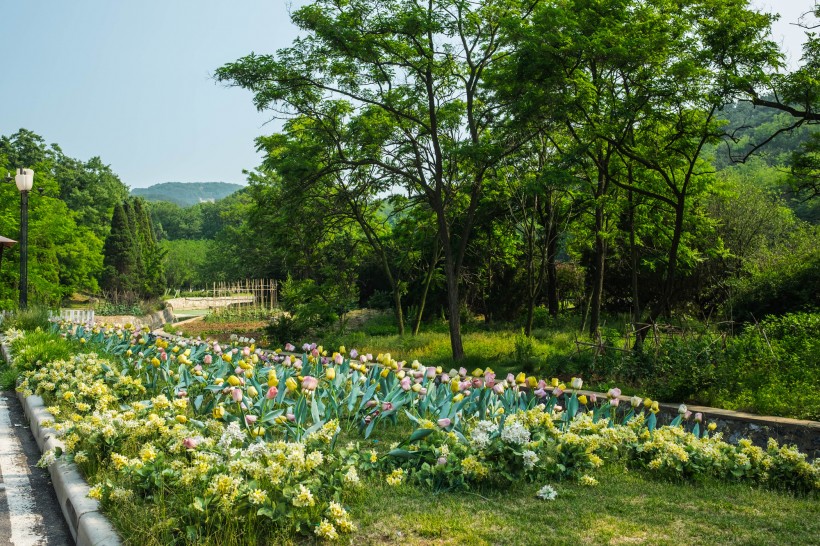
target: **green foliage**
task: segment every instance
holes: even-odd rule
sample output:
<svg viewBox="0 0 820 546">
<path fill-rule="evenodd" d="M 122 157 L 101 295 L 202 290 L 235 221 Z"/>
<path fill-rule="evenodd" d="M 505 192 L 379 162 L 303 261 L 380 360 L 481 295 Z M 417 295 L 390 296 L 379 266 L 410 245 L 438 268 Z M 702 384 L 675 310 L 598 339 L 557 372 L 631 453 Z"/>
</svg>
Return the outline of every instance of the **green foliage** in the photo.
<svg viewBox="0 0 820 546">
<path fill-rule="evenodd" d="M 740 336 L 729 344 L 724 365 L 720 367 L 711 396 L 714 402 L 730 409 L 750 410 L 765 414 L 790 416 L 806 419 L 820 420 L 820 312 L 807 313 L 797 313 L 768 317 L 756 324 L 749 324 Z"/>
<path fill-rule="evenodd" d="M 77 349 L 75 344 L 54 334 L 47 330 L 37 329 L 31 331 L 27 331 L 24 336 L 18 337 L 11 342 L 11 347 L 14 367 L 21 372 L 31 371 L 50 363 L 69 359 Z"/>
<path fill-rule="evenodd" d="M 280 298 L 282 307 L 286 312 L 273 318 L 266 332 L 272 341 L 276 341 L 283 344 L 305 340 L 311 335 L 335 322 L 338 318 L 332 302 L 328 300 L 322 286 L 317 285 L 312 279 L 298 280 L 289 277 L 281 286 Z"/>
<path fill-rule="evenodd" d="M 19 309 L 2 322 L 3 328 L 14 328 L 25 331 L 33 331 L 38 329 L 47 330 L 51 327 L 50 318 L 50 310 L 47 306 L 39 305 L 32 305 L 25 309 Z"/>
</svg>

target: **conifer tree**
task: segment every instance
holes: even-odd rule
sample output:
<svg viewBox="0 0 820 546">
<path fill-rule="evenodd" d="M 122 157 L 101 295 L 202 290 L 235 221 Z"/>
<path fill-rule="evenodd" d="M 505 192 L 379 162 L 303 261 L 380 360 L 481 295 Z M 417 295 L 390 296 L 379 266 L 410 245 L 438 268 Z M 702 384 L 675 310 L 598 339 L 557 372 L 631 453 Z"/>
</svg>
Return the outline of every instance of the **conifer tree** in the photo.
<svg viewBox="0 0 820 546">
<path fill-rule="evenodd" d="M 129 211 L 131 207 L 126 204 L 116 204 L 112 218 L 111 230 L 105 241 L 104 247 L 103 272 L 101 284 L 103 288 L 119 297 L 133 295 L 135 291 L 135 280 L 140 278 L 138 274 L 137 246 L 129 220 Z"/>
</svg>

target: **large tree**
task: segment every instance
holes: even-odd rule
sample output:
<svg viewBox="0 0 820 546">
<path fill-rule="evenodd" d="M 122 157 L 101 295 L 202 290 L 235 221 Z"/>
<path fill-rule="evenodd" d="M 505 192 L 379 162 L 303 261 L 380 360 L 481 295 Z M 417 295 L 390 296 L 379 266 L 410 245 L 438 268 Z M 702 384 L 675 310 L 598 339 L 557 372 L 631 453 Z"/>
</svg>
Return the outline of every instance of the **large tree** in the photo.
<svg viewBox="0 0 820 546">
<path fill-rule="evenodd" d="M 292 20 L 305 34 L 291 46 L 273 55 L 250 55 L 217 70 L 217 79 L 253 90 L 259 110 L 272 109 L 289 117 L 299 115 L 315 120 L 328 136 L 358 122 L 360 140 L 340 140 L 328 172 L 369 168 L 375 180 L 388 180 L 425 204 L 434 213 L 443 252 L 451 344 L 454 360 L 464 356 L 460 327 L 460 279 L 476 213 L 490 169 L 518 145 L 505 137 L 495 97 L 484 85 L 486 74 L 507 50 L 498 32 L 502 21 L 519 18 L 532 2 L 512 0 L 486 0 L 478 3 L 462 0 L 355 0 L 347 1 L 317 0 L 293 12 Z"/>
</svg>

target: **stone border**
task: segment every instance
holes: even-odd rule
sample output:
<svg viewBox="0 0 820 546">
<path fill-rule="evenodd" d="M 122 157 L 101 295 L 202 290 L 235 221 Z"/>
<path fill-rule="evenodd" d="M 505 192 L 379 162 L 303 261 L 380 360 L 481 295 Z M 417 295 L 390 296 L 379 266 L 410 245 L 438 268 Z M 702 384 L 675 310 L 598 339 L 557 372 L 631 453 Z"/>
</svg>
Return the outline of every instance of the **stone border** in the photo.
<svg viewBox="0 0 820 546">
<path fill-rule="evenodd" d="M 58 459 L 48 467 L 54 489 L 65 519 L 77 546 L 120 546 L 122 541 L 111 523 L 100 511 L 99 502 L 88 497 L 89 487 L 75 465 Z M 42 453 L 58 447 L 64 450 L 64 445 L 53 428 L 44 426 L 44 421 L 54 421 L 53 417 L 45 408 L 41 397 L 36 395 L 25 397 L 18 391 L 17 396 L 23 406 L 26 417 L 30 424 L 30 430 Z M 1 347 L 3 355 L 7 362 L 12 362 L 9 349 L 3 340 Z"/>
</svg>

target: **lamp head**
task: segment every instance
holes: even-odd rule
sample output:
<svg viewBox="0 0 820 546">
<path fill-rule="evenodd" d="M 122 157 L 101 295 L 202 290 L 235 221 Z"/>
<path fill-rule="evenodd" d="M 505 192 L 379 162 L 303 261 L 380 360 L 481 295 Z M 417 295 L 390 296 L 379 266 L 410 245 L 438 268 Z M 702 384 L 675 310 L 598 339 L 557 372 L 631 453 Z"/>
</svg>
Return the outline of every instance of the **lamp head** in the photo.
<svg viewBox="0 0 820 546">
<path fill-rule="evenodd" d="M 34 171 L 30 169 L 19 168 L 16 173 L 15 180 L 17 187 L 20 192 L 26 191 L 30 191 L 33 186 Z"/>
</svg>

